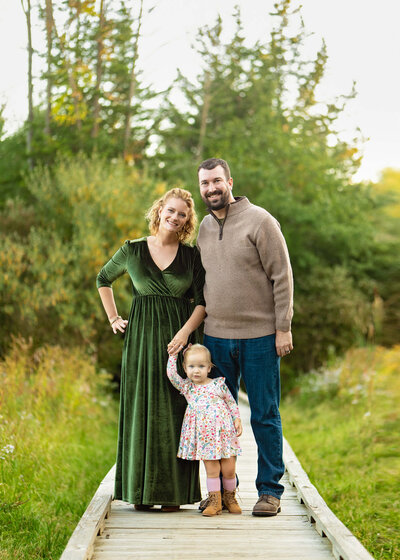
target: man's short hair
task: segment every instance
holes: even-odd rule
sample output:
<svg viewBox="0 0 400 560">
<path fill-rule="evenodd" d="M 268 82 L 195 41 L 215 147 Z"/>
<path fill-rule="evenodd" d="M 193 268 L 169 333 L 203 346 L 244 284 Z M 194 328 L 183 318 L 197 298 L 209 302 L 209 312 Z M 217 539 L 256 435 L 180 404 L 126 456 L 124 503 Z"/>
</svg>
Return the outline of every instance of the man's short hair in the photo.
<svg viewBox="0 0 400 560">
<path fill-rule="evenodd" d="M 211 170 L 218 166 L 221 166 L 224 170 L 225 176 L 227 180 L 229 180 L 231 176 L 230 171 L 228 164 L 225 160 L 217 158 L 210 158 L 205 160 L 199 165 L 198 170 L 198 174 L 201 168 L 202 169 Z"/>
</svg>

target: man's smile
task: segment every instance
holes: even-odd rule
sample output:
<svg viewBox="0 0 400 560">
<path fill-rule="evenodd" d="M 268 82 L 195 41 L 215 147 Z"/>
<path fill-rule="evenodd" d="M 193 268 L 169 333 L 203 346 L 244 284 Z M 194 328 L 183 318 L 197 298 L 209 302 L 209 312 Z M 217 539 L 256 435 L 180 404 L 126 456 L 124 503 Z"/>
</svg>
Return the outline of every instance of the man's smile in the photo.
<svg viewBox="0 0 400 560">
<path fill-rule="evenodd" d="M 223 194 L 222 191 L 218 190 L 211 193 L 209 193 L 205 196 L 209 199 L 215 198 L 222 195 Z"/>
</svg>

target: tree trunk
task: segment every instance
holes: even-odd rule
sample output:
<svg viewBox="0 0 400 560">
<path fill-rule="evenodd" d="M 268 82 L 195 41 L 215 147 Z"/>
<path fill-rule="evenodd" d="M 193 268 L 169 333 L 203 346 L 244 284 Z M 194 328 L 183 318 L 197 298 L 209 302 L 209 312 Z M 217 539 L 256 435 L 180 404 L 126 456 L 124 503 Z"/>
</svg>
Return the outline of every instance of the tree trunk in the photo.
<svg viewBox="0 0 400 560">
<path fill-rule="evenodd" d="M 65 39 L 59 36 L 55 22 L 53 18 L 53 26 L 54 32 L 58 40 L 60 47 L 61 52 L 63 56 L 63 60 L 68 78 L 69 85 L 71 89 L 71 95 L 75 111 L 75 115 L 79 115 L 79 106 L 78 102 L 82 97 L 82 96 L 78 89 L 78 86 L 73 73 L 73 68 L 69 60 L 65 45 Z M 76 121 L 76 125 L 78 129 L 81 129 L 82 123 L 81 119 L 77 116 Z"/>
<path fill-rule="evenodd" d="M 29 169 L 33 169 L 32 149 L 33 137 L 33 88 L 32 65 L 33 54 L 32 39 L 31 12 L 31 1 L 27 0 L 27 7 L 24 6 L 24 0 L 21 0 L 21 4 L 25 15 L 27 24 L 28 40 L 27 51 L 28 49 L 28 107 L 27 130 L 26 143 L 27 141 L 27 152 Z"/>
<path fill-rule="evenodd" d="M 92 138 L 97 138 L 99 129 L 100 97 L 100 89 L 102 77 L 103 63 L 102 57 L 103 53 L 103 48 L 104 16 L 104 0 L 100 0 L 99 25 L 99 29 L 97 37 L 97 51 L 96 74 L 96 79 L 95 92 L 93 104 L 93 115 L 94 121 L 92 130 L 91 134 Z"/>
<path fill-rule="evenodd" d="M 136 85 L 136 64 L 138 56 L 138 43 L 142 21 L 143 7 L 143 0 L 140 0 L 140 10 L 138 20 L 138 24 L 137 31 L 135 37 L 134 52 L 131 71 L 130 80 L 127 111 L 124 135 L 124 158 L 126 159 L 128 156 L 128 150 L 131 131 L 132 105 L 131 105 L 132 99 L 135 93 Z"/>
<path fill-rule="evenodd" d="M 45 18 L 46 24 L 47 55 L 46 57 L 47 61 L 47 76 L 46 99 L 45 126 L 44 131 L 47 136 L 50 136 L 51 108 L 52 79 L 51 76 L 51 58 L 52 44 L 53 22 L 53 11 L 52 0 L 46 0 Z"/>
<path fill-rule="evenodd" d="M 210 72 L 206 71 L 205 75 L 204 84 L 204 95 L 200 126 L 199 140 L 196 152 L 197 153 L 197 157 L 200 161 L 203 156 L 204 142 L 207 126 L 207 119 L 208 117 L 211 99 L 211 76 Z"/>
</svg>

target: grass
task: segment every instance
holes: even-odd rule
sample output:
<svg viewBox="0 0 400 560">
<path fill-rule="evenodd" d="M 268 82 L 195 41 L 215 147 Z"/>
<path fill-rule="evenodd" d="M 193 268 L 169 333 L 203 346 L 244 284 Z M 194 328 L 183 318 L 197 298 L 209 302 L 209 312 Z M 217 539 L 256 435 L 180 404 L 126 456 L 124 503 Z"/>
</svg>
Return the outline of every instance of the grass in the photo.
<svg viewBox="0 0 400 560">
<path fill-rule="evenodd" d="M 376 559 L 400 559 L 400 500 L 399 493 L 400 471 L 400 379 L 399 375 L 400 355 L 400 345 L 391 349 L 384 349 L 379 347 L 351 350 L 341 362 L 334 368 L 306 376 L 285 400 L 281 408 L 285 435 L 312 481 L 331 509 L 349 528 Z"/>
<path fill-rule="evenodd" d="M 48 347 L 33 352 L 29 344 L 19 340 L 0 366 L 0 560 L 44 559 L 55 560 L 59 558 L 72 532 L 96 489 L 115 459 L 117 413 L 108 375 L 97 372 L 87 356 L 76 350 Z"/>
<path fill-rule="evenodd" d="M 109 376 L 98 372 L 88 357 L 76 350 L 48 347 L 33 351 L 29 344 L 18 341 L 0 366 L 0 560 L 58 559 L 78 521 L 99 484 L 115 459 L 117 406 L 111 395 Z M 336 367 L 305 376 L 281 405 L 285 434 L 311 479 L 333 511 L 361 541 L 376 559 L 392 560 L 400 557 L 399 481 L 400 467 L 400 416 L 399 412 L 400 380 L 398 373 L 400 361 L 400 347 L 388 348 L 352 349 Z"/>
</svg>

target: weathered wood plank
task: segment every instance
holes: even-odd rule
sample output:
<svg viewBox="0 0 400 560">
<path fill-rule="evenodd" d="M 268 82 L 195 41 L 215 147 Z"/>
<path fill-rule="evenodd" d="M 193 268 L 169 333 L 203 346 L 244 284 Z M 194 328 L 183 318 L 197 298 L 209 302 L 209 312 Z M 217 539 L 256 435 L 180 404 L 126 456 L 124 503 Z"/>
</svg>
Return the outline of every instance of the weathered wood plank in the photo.
<svg viewBox="0 0 400 560">
<path fill-rule="evenodd" d="M 93 559 L 102 558 L 151 558 L 158 557 L 174 559 L 203 557 L 209 553 L 214 557 L 223 558 L 262 558 L 269 557 L 278 560 L 334 560 L 329 542 L 321 538 L 309 522 L 305 506 L 298 502 L 297 493 L 286 474 L 282 480 L 286 490 L 282 500 L 282 512 L 279 516 L 271 518 L 256 518 L 251 515 L 252 509 L 257 497 L 255 482 L 257 467 L 256 447 L 250 427 L 248 406 L 244 406 L 242 411 L 245 434 L 241 439 L 243 454 L 238 460 L 238 468 L 240 481 L 239 498 L 244 513 L 239 517 L 226 512 L 214 518 L 203 518 L 197 509 L 197 505 L 186 505 L 178 513 L 161 513 L 157 505 L 152 511 L 142 512 L 134 510 L 133 506 L 120 501 L 113 501 L 110 517 L 106 520 L 104 533 L 96 539 Z M 201 468 L 202 484 L 205 488 L 205 471 Z M 207 551 L 203 550 L 206 542 Z"/>
<path fill-rule="evenodd" d="M 211 549 L 208 545 L 204 545 L 203 551 L 193 551 L 189 548 L 181 552 L 164 549 L 161 558 L 172 558 L 175 560 L 203 560 L 207 557 L 218 558 L 218 560 L 229 560 L 233 558 L 245 558 L 243 551 L 230 550 L 228 554 L 226 549 L 217 550 Z M 268 558 L 275 560 L 332 560 L 332 553 L 320 551 L 315 552 L 298 550 L 290 552 L 272 549 L 270 551 L 267 546 L 261 549 L 255 550 L 251 555 L 246 557 L 265 559 Z M 115 552 L 95 552 L 92 560 L 124 560 L 143 559 L 160 557 L 159 551 L 147 550 L 141 550 L 139 555 L 131 552 L 123 553 L 121 551 Z"/>
<path fill-rule="evenodd" d="M 335 515 L 330 509 L 320 495 L 315 487 L 310 481 L 289 444 L 285 439 L 284 444 L 284 459 L 289 478 L 297 490 L 299 499 L 306 506 L 310 520 L 315 523 L 317 531 L 322 535 L 327 537 L 331 541 L 335 557 L 339 560 L 373 560 L 372 556 L 351 532 Z"/>
<path fill-rule="evenodd" d="M 168 525 L 164 522 L 148 524 L 137 524 L 133 526 L 120 526 L 110 525 L 107 520 L 105 525 L 104 532 L 113 533 L 124 533 L 134 531 L 147 531 L 156 530 L 160 532 L 171 530 L 175 530 L 193 532 L 195 524 L 201 525 L 195 528 L 200 532 L 207 531 L 207 535 L 210 535 L 210 531 L 215 529 L 219 533 L 223 530 L 228 530 L 236 532 L 242 531 L 247 532 L 251 530 L 258 531 L 268 531 L 268 536 L 270 532 L 282 530 L 284 532 L 302 530 L 300 531 L 309 530 L 314 534 L 318 535 L 314 528 L 310 523 L 306 514 L 300 517 L 285 517 L 272 518 L 268 520 L 268 524 L 260 524 L 251 528 L 251 524 L 231 521 L 233 515 L 226 519 L 221 523 L 213 525 L 209 524 L 202 524 L 204 518 L 200 518 L 196 521 L 189 523 L 180 522 Z"/>
<path fill-rule="evenodd" d="M 238 460 L 238 469 L 240 481 L 239 493 L 243 515 L 235 516 L 226 512 L 214 518 L 204 518 L 197 510 L 197 504 L 184 506 L 179 513 L 162 513 L 158 507 L 148 512 L 135 511 L 132 505 L 119 501 L 112 502 L 110 516 L 100 522 L 98 527 L 92 525 L 92 532 L 102 528 L 103 532 L 95 539 L 94 548 L 91 543 L 85 556 L 62 556 L 62 560 L 88 560 L 93 549 L 92 560 L 114 560 L 160 558 L 202 560 L 207 556 L 217 557 L 222 560 L 236 558 L 269 558 L 276 560 L 371 560 L 371 555 L 359 556 L 360 547 L 354 548 L 354 540 L 361 546 L 355 537 L 341 524 L 339 538 L 335 532 L 338 528 L 331 516 L 336 519 L 310 482 L 285 440 L 284 458 L 287 469 L 282 481 L 286 489 L 281 501 L 282 513 L 273 518 L 258 518 L 250 515 L 257 496 L 255 485 L 257 466 L 256 448 L 250 425 L 250 415 L 245 396 L 241 395 L 241 403 L 244 431 L 241 441 L 243 454 Z M 86 531 L 86 541 L 90 532 L 88 526 L 80 528 L 81 537 Z M 77 539 L 71 551 L 80 552 Z M 101 509 L 97 501 L 92 507 L 93 512 Z M 206 476 L 202 467 L 201 473 L 203 488 Z"/>
<path fill-rule="evenodd" d="M 165 540 L 172 540 L 177 543 L 187 543 L 188 539 L 192 542 L 204 542 L 204 537 L 208 535 L 201 530 L 194 538 L 192 529 L 177 532 L 171 530 L 162 532 L 155 530 L 151 531 L 147 530 L 119 533 L 104 531 L 96 540 L 96 544 L 101 546 L 106 542 L 115 545 L 130 542 L 134 543 L 140 537 L 140 541 L 153 542 L 162 542 Z M 321 537 L 315 532 L 307 532 L 306 534 L 301 530 L 291 531 L 285 536 L 285 542 L 298 543 L 321 543 Z M 242 532 L 223 529 L 218 533 L 220 539 L 228 538 L 230 542 L 243 542 L 243 536 Z M 282 535 L 280 529 L 273 532 L 268 530 L 268 544 L 281 543 Z M 265 536 L 264 531 L 245 531 L 249 538 L 246 542 L 251 538 L 265 543 Z"/>
<path fill-rule="evenodd" d="M 113 466 L 104 478 L 68 542 L 67 546 L 59 560 L 90 560 L 93 553 L 93 544 L 97 535 L 103 530 L 106 516 L 109 512 L 113 495 L 114 480 L 115 474 L 115 466 Z"/>
</svg>

